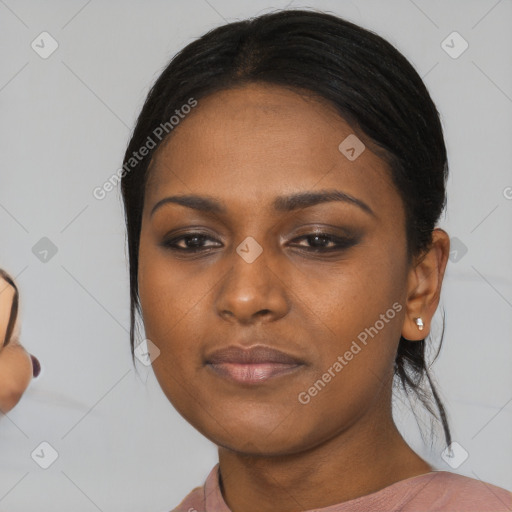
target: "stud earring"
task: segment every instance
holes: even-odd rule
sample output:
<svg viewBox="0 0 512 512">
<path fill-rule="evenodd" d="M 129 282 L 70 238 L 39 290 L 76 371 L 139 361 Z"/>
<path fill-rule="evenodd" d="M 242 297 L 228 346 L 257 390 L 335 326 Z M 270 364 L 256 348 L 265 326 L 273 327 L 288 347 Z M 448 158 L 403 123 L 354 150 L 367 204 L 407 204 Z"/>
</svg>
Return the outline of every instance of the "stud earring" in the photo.
<svg viewBox="0 0 512 512">
<path fill-rule="evenodd" d="M 421 317 L 417 318 L 416 317 L 415 321 L 419 330 L 423 330 L 424 326 L 423 322 L 421 318 Z"/>
</svg>

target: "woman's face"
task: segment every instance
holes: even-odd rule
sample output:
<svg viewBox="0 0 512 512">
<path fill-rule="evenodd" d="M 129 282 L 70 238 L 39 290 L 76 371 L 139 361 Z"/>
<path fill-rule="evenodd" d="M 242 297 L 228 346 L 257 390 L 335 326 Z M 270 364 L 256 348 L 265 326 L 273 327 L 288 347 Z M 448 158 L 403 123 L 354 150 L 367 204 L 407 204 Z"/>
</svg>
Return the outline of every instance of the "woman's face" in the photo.
<svg viewBox="0 0 512 512">
<path fill-rule="evenodd" d="M 368 149 L 354 145 L 353 129 L 331 109 L 280 87 L 253 85 L 217 93 L 199 101 L 197 106 L 180 124 L 153 161 L 145 197 L 139 256 L 139 290 L 146 335 L 161 351 L 152 366 L 164 393 L 185 419 L 216 444 L 243 453 L 292 454 L 313 447 L 363 419 L 377 423 L 388 414 L 393 365 L 406 311 L 408 272 L 403 205 L 385 163 Z M 271 346 L 301 361 L 300 365 L 256 382 L 238 381 L 221 374 L 208 362 L 213 352 L 233 345 L 246 348 L 256 345 Z M 338 191 L 356 200 L 313 201 L 308 204 L 283 199 L 298 194 Z M 215 202 L 217 211 L 202 210 L 205 202 L 197 200 L 188 207 L 172 201 L 156 204 L 169 196 L 195 195 Z M 235 374 L 245 367 L 223 365 Z"/>
</svg>

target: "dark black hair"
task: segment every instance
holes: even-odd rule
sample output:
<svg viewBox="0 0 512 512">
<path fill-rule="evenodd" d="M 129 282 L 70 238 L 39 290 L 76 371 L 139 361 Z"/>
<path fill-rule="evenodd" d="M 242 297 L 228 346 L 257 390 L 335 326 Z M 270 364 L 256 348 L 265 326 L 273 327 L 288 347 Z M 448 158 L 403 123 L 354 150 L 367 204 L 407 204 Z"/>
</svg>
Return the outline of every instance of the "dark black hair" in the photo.
<svg viewBox="0 0 512 512">
<path fill-rule="evenodd" d="M 433 230 L 446 204 L 447 156 L 439 114 L 421 78 L 405 57 L 391 44 L 373 32 L 331 14 L 309 10 L 283 10 L 217 27 L 189 44 L 173 57 L 151 88 L 138 119 L 124 157 L 121 186 L 125 208 L 130 270 L 131 316 L 130 339 L 133 358 L 137 314 L 141 314 L 138 290 L 138 256 L 144 196 L 151 159 L 166 137 L 162 136 L 164 127 L 167 135 L 180 120 L 175 114 L 188 111 L 184 107 L 218 91 L 254 83 L 277 85 L 301 93 L 307 92 L 333 107 L 370 148 L 389 165 L 393 181 L 403 201 L 406 214 L 407 255 L 411 263 L 413 256 L 420 256 L 431 246 Z M 447 445 L 452 442 L 446 413 L 427 368 L 424 340 L 411 342 L 401 336 L 395 362 L 394 372 L 406 393 L 411 389 L 432 415 L 436 417 L 423 386 L 426 377 L 439 411 Z M 145 146 L 146 154 L 142 159 L 138 152 Z"/>
<path fill-rule="evenodd" d="M 5 339 L 1 340 L 4 347 L 8 345 L 11 340 L 12 335 L 17 318 L 18 313 L 19 301 L 19 294 L 18 289 L 14 281 L 8 273 L 2 269 L 0 269 L 0 277 L 2 278 L 10 285 L 14 288 L 14 294 L 12 302 L 10 315 L 6 331 Z"/>
</svg>

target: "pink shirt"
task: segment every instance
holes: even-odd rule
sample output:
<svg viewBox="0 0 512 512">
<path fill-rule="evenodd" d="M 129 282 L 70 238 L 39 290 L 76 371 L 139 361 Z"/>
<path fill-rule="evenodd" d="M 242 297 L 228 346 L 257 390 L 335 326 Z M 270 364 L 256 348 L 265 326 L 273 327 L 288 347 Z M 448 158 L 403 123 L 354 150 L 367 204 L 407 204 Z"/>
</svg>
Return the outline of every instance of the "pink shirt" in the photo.
<svg viewBox="0 0 512 512">
<path fill-rule="evenodd" d="M 402 480 L 373 493 L 341 503 L 304 512 L 399 512 L 499 512 L 512 511 L 512 492 L 479 480 L 446 471 L 436 471 Z M 172 512 L 231 512 L 223 499 L 219 485 L 218 473 L 219 463 L 210 472 L 203 486 L 194 488 Z"/>
</svg>

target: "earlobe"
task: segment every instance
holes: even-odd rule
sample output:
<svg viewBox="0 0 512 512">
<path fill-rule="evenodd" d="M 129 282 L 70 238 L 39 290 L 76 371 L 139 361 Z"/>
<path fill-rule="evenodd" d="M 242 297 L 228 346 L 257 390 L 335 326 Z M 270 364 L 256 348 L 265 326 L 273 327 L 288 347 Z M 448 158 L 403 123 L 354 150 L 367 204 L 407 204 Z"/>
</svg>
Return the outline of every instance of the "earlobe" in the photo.
<svg viewBox="0 0 512 512">
<path fill-rule="evenodd" d="M 414 319 L 419 330 L 422 331 L 424 329 L 424 325 L 421 317 Z"/>
<path fill-rule="evenodd" d="M 430 328 L 428 324 L 426 326 L 426 319 L 422 316 L 418 317 L 408 316 L 404 319 L 404 325 L 402 329 L 402 337 L 410 341 L 417 341 L 425 339 L 429 335 Z"/>
<path fill-rule="evenodd" d="M 401 335 L 406 339 L 413 341 L 425 339 L 430 331 L 430 323 L 439 303 L 442 283 L 449 254 L 450 241 L 447 232 L 437 227 L 432 233 L 432 241 L 428 250 L 418 257 L 409 272 L 408 281 L 408 294 L 406 300 L 406 315 Z"/>
</svg>

